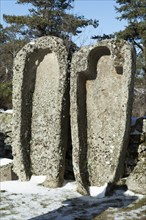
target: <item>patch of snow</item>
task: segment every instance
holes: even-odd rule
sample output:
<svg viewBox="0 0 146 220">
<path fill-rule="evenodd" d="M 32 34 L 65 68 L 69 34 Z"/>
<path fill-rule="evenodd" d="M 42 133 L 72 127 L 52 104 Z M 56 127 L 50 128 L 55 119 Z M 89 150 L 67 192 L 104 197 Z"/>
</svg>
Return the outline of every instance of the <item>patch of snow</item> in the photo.
<svg viewBox="0 0 146 220">
<path fill-rule="evenodd" d="M 139 199 L 144 198 L 144 195 L 140 194 L 137 194 L 129 190 L 128 189 L 125 193 L 124 191 L 124 195 L 127 196 L 137 196 Z"/>
<path fill-rule="evenodd" d="M 107 185 L 107 182 L 105 185 L 100 187 L 94 186 L 90 186 L 89 189 L 90 195 L 97 198 L 104 198 L 105 196 L 106 189 Z"/>
<path fill-rule="evenodd" d="M 2 109 L 0 109 L 0 113 L 5 113 L 12 114 L 13 112 L 13 110 L 11 109 L 6 110 Z"/>
<path fill-rule="evenodd" d="M 64 184 L 64 186 L 62 188 L 69 190 L 71 190 L 76 191 L 77 187 L 75 180 L 74 182 L 72 181 L 66 181 L 65 179 Z"/>
<path fill-rule="evenodd" d="M 41 220 L 45 219 L 49 220 L 64 220 L 87 219 L 92 219 L 106 211 L 108 211 L 107 216 L 107 220 L 112 215 L 113 219 L 127 219 L 127 211 L 121 213 L 120 208 L 124 206 L 125 207 L 129 206 L 129 205 L 134 207 L 134 203 L 135 203 L 138 197 L 134 194 L 132 194 L 129 190 L 125 196 L 122 190 L 112 196 L 105 197 L 106 183 L 104 186 L 100 187 L 91 186 L 90 189 L 91 196 L 83 196 L 76 191 L 76 182 L 69 181 L 65 181 L 63 187 L 53 189 L 38 185 L 45 180 L 45 176 L 33 176 L 28 182 L 13 181 L 1 182 L 1 189 L 2 190 L 1 197 L 1 215 L 3 220 L 18 219 L 24 220 L 29 219 Z M 142 211 L 146 207 L 142 206 L 139 210 L 137 210 L 129 215 L 130 219 L 138 219 L 137 216 L 143 215 Z"/>
<path fill-rule="evenodd" d="M 13 162 L 13 160 L 6 158 L 0 158 L 0 166 L 3 166 L 9 164 Z"/>
<path fill-rule="evenodd" d="M 9 109 L 4 112 L 5 113 L 12 114 L 13 112 L 13 110 L 11 109 Z"/>
<path fill-rule="evenodd" d="M 22 182 L 18 180 L 19 181 L 9 181 L 1 182 L 1 190 L 8 191 L 6 192 L 19 194 L 23 193 L 24 194 L 41 194 L 46 195 L 44 194 L 48 193 L 48 189 L 43 187 L 44 186 L 39 186 L 35 183 L 30 181 L 24 182 Z"/>
<path fill-rule="evenodd" d="M 41 175 L 43 176 L 36 176 L 32 175 L 30 181 L 32 183 L 36 184 L 40 184 L 44 182 L 46 178 L 46 176 Z"/>
<path fill-rule="evenodd" d="M 29 42 L 30 45 L 34 45 L 35 43 L 35 41 L 33 41 Z"/>
<path fill-rule="evenodd" d="M 53 192 L 53 194 L 57 193 L 58 190 L 61 190 L 62 192 L 67 190 L 68 191 L 76 191 L 76 183 L 74 182 L 65 182 L 64 186 L 60 188 L 53 189 L 42 186 L 40 184 L 44 182 L 46 178 L 46 176 L 32 176 L 30 180 L 31 181 L 26 181 L 22 182 L 19 180 L 13 181 L 9 181 L 1 182 L 1 190 L 2 190 L 6 191 L 10 193 L 15 193 L 20 194 L 18 193 L 29 194 L 39 194 L 44 195 L 48 194 L 48 192 L 52 194 Z"/>
<path fill-rule="evenodd" d="M 0 113 L 3 113 L 4 111 L 4 109 L 0 109 Z"/>
</svg>

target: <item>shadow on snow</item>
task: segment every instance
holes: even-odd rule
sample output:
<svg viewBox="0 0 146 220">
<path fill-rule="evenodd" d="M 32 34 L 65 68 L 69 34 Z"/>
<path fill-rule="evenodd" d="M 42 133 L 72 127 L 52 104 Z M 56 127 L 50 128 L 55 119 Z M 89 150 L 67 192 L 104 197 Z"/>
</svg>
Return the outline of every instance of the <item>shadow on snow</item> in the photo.
<svg viewBox="0 0 146 220">
<path fill-rule="evenodd" d="M 113 195 L 112 196 L 108 196 L 101 199 L 99 199 L 95 197 L 86 196 L 82 196 L 77 198 L 69 199 L 63 202 L 62 203 L 62 207 L 59 208 L 42 215 L 29 219 L 30 220 L 92 220 L 92 219 L 101 215 L 109 208 L 113 208 L 113 212 L 115 208 L 124 208 L 131 204 L 139 198 L 137 196 L 125 195 L 124 194 L 125 191 L 117 190 L 113 193 Z"/>
</svg>

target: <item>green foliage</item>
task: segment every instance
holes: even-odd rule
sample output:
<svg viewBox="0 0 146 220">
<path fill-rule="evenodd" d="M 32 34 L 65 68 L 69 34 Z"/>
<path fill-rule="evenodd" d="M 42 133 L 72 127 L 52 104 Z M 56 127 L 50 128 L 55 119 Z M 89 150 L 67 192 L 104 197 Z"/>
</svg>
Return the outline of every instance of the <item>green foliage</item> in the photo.
<svg viewBox="0 0 146 220">
<path fill-rule="evenodd" d="M 76 35 L 81 32 L 81 29 L 89 25 L 93 25 L 91 26 L 96 27 L 98 26 L 98 22 L 99 21 L 90 19 L 90 20 L 84 18 L 84 16 L 80 16 L 74 15 L 69 13 L 71 8 L 72 8 L 72 4 L 74 0 L 23 0 L 19 0 L 16 2 L 20 4 L 24 4 L 28 3 L 31 4 L 31 9 L 29 9 L 30 14 L 25 16 L 17 16 L 13 15 L 13 16 L 4 15 L 4 17 L 5 21 L 11 25 L 21 25 L 20 29 L 19 30 L 19 34 L 22 36 L 28 37 L 29 39 L 44 36 L 51 35 L 63 38 L 64 39 L 70 39 L 71 34 L 72 35 Z"/>
<path fill-rule="evenodd" d="M 101 35 L 103 36 L 99 35 L 92 36 L 92 39 L 97 39 L 99 41 L 103 40 L 108 39 L 114 38 L 116 36 L 113 34 L 108 34 L 110 35 L 105 34 Z"/>
<path fill-rule="evenodd" d="M 117 33 L 117 37 L 120 38 L 124 38 L 122 39 L 128 40 L 134 44 L 140 51 L 143 58 L 142 57 L 143 62 L 141 62 L 141 67 L 143 70 L 145 76 L 146 74 L 146 1 L 144 0 L 119 0 L 115 1 L 119 4 L 119 7 L 116 7 L 117 12 L 121 13 L 120 14 L 120 17 L 117 18 L 120 20 L 124 19 L 128 21 L 128 25 L 124 30 Z"/>
<path fill-rule="evenodd" d="M 1 34 L 0 35 L 0 43 L 1 41 L 0 52 L 1 56 L 0 63 L 0 82 L 3 82 L 8 81 L 12 79 L 13 67 L 13 60 L 17 53 L 24 45 L 27 41 L 25 38 L 25 40 L 21 40 L 21 39 L 17 37 L 17 30 L 19 29 L 17 26 L 17 28 L 13 26 L 4 28 L 2 27 L 4 26 L 0 25 Z"/>
<path fill-rule="evenodd" d="M 127 27 L 122 31 L 116 33 L 117 37 L 120 38 L 127 40 L 131 42 L 135 45 L 137 53 L 137 71 L 135 79 L 135 91 L 137 91 L 134 97 L 133 110 L 133 115 L 141 116 L 145 114 L 145 109 L 146 97 L 145 99 L 146 91 L 146 1 L 144 0 L 118 0 L 116 1 L 119 5 L 116 9 L 120 14 L 119 20 L 125 19 L 128 23 Z"/>
<path fill-rule="evenodd" d="M 0 82 L 0 108 L 9 109 L 7 108 L 12 108 L 12 83 L 11 81 L 9 82 Z"/>
</svg>

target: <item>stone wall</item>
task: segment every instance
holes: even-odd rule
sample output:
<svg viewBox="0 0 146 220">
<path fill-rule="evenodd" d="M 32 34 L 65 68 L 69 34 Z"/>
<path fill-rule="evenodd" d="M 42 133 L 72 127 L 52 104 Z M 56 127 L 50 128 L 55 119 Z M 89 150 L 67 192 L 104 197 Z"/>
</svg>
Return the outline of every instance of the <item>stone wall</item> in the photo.
<svg viewBox="0 0 146 220">
<path fill-rule="evenodd" d="M 10 113 L 11 114 L 7 113 L 4 113 L 0 112 L 0 158 L 8 158 L 12 159 L 12 114 Z"/>
<path fill-rule="evenodd" d="M 146 116 L 144 117 L 138 118 L 135 123 L 131 128 L 130 139 L 129 145 L 127 150 L 126 163 L 126 174 L 127 176 L 126 183 L 129 189 L 138 193 L 145 194 L 146 194 Z"/>
<path fill-rule="evenodd" d="M 143 88 L 135 88 L 134 91 L 134 97 L 133 108 L 132 115 L 136 117 L 141 117 L 145 115 L 146 115 L 146 87 L 145 89 Z"/>
</svg>

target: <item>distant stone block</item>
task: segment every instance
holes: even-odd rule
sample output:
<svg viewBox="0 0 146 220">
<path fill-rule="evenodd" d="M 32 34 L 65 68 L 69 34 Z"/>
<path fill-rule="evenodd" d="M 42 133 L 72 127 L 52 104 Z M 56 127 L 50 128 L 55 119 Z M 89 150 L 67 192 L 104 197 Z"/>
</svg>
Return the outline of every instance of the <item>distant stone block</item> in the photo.
<svg viewBox="0 0 146 220">
<path fill-rule="evenodd" d="M 135 139 L 137 140 L 137 137 L 139 137 L 139 142 L 137 142 L 137 148 L 134 153 L 137 154 L 136 162 L 137 162 L 132 168 L 130 175 L 127 177 L 126 182 L 128 189 L 138 193 L 146 195 L 146 116 L 145 116 L 137 119 L 137 120 L 134 127 L 135 129 L 136 130 L 131 133 L 134 133 L 131 143 L 131 147 L 134 151 L 134 147 Z"/>
<path fill-rule="evenodd" d="M 7 181 L 15 180 L 18 179 L 16 174 L 14 173 L 12 169 L 13 167 L 13 163 L 11 163 L 1 166 L 0 167 L 0 182 Z"/>
</svg>

